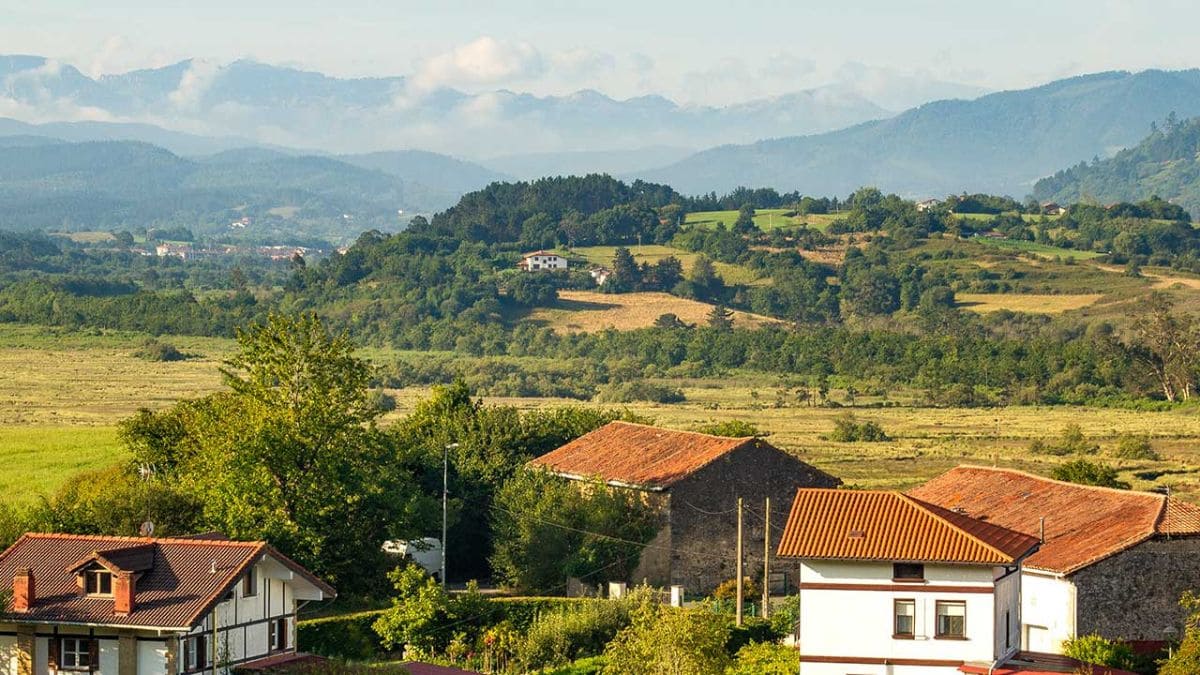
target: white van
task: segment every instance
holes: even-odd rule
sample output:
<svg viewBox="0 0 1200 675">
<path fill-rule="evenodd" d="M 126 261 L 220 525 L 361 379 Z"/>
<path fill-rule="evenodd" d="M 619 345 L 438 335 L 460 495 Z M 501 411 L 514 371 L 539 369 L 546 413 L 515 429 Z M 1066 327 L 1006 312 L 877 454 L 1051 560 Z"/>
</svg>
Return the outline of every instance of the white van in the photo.
<svg viewBox="0 0 1200 675">
<path fill-rule="evenodd" d="M 381 548 L 387 553 L 408 559 L 422 568 L 434 578 L 440 581 L 440 573 L 443 554 L 440 539 L 429 537 L 406 541 L 400 540 L 386 540 Z"/>
</svg>

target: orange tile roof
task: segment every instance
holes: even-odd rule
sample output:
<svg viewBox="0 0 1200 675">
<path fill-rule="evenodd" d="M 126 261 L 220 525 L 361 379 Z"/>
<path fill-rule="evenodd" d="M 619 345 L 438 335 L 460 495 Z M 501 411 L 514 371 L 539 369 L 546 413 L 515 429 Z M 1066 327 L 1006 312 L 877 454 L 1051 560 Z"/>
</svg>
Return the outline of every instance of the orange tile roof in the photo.
<svg viewBox="0 0 1200 675">
<path fill-rule="evenodd" d="M 967 517 L 897 492 L 863 491 L 809 488 L 798 490 L 777 552 L 780 556 L 813 559 L 838 559 L 1002 565 L 1011 564 L 1037 547 L 1037 538 Z"/>
<path fill-rule="evenodd" d="M 963 466 L 953 469 L 908 493 L 912 496 L 1002 526 L 1031 534 L 1039 532 L 1039 519 L 1045 518 L 1045 541 L 1038 552 L 1026 560 L 1026 566 L 1062 574 L 1070 574 L 1159 535 L 1200 535 L 1200 508 L 1159 494 L 1079 485 L 1054 480 L 1019 471 L 984 467 Z"/>
<path fill-rule="evenodd" d="M 207 538 L 147 538 L 89 535 L 26 533 L 0 555 L 0 579 L 12 579 L 17 570 L 32 569 L 36 587 L 34 604 L 29 612 L 11 613 L 9 604 L 0 614 L 5 621 L 18 622 L 104 624 L 161 628 L 184 628 L 196 625 L 239 579 L 244 570 L 263 555 L 269 555 L 332 597 L 337 591 L 263 541 L 246 542 Z M 126 617 L 115 614 L 113 600 L 86 597 L 76 584 L 75 569 L 80 562 L 98 558 L 110 565 L 114 559 L 127 563 L 123 568 L 143 573 L 136 581 L 135 608 Z"/>
<path fill-rule="evenodd" d="M 616 420 L 531 461 L 530 466 L 544 468 L 556 474 L 581 478 L 598 478 L 604 481 L 654 489 L 666 488 L 732 451 L 759 441 L 752 437 L 732 438 L 665 429 Z"/>
</svg>

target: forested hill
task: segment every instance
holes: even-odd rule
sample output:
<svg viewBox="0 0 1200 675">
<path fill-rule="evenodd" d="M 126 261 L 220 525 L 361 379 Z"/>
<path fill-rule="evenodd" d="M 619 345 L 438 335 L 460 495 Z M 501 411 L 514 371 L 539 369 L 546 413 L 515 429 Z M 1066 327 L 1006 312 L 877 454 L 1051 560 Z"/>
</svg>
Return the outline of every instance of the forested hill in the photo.
<svg viewBox="0 0 1200 675">
<path fill-rule="evenodd" d="M 1181 206 L 1192 214 L 1200 213 L 1200 117 L 1180 122 L 1171 116 L 1161 126 L 1155 125 L 1150 134 L 1139 144 L 1120 152 L 1112 158 L 1092 163 L 1082 163 L 1039 181 L 1034 188 L 1034 196 L 1042 200 L 1052 200 L 1063 203 L 1091 201 L 1103 204 L 1144 199 L 1154 195 Z"/>
<path fill-rule="evenodd" d="M 365 229 L 399 229 L 398 209 L 410 207 L 403 181 L 389 174 L 324 157 L 292 156 L 269 152 L 229 153 L 204 161 L 193 161 L 146 143 L 124 141 L 72 143 L 25 139 L 0 146 L 0 229 L 19 230 L 44 229 L 123 229 L 152 226 L 184 226 L 204 235 L 228 231 L 231 222 L 251 218 L 246 228 L 285 242 L 289 233 L 303 237 L 352 238 Z"/>
<path fill-rule="evenodd" d="M 892 118 L 820 135 L 767 140 L 748 145 L 730 145 L 707 150 L 659 170 L 638 173 L 639 178 L 668 183 L 684 193 L 723 192 L 737 185 L 757 185 L 788 189 L 799 188 L 810 194 L 845 194 L 864 184 L 916 198 L 972 191 L 1022 196 L 1028 193 L 1037 179 L 1077 162 L 1105 156 L 1138 142 L 1152 123 L 1174 112 L 1181 116 L 1200 115 L 1200 70 L 1177 71 L 1111 72 L 1067 79 L 1030 89 L 997 93 L 970 101 L 950 100 L 927 104 Z"/>
</svg>

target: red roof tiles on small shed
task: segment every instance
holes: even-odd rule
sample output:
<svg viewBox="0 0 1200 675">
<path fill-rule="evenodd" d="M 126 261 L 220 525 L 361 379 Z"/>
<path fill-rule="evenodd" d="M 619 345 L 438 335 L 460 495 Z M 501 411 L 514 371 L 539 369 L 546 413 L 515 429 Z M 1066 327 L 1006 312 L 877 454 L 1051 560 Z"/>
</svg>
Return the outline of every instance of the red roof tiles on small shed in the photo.
<svg viewBox="0 0 1200 675">
<path fill-rule="evenodd" d="M 778 555 L 797 558 L 929 562 L 1000 565 L 1012 564 L 1036 548 L 1037 538 L 973 519 L 895 492 L 818 489 L 799 489 L 778 548 Z"/>
<path fill-rule="evenodd" d="M 655 489 L 665 488 L 681 480 L 726 454 L 750 444 L 764 442 L 752 437 L 732 438 L 665 429 L 616 420 L 531 461 L 530 466 L 543 468 L 557 474 L 581 478 L 598 478 L 605 481 Z"/>
<path fill-rule="evenodd" d="M 1045 541 L 1039 550 L 1025 562 L 1028 567 L 1064 574 L 1070 574 L 1159 535 L 1200 535 L 1200 508 L 1157 494 L 1080 485 L 1058 481 L 1019 471 L 984 467 L 963 466 L 951 470 L 910 491 L 910 495 L 945 508 L 961 510 L 974 518 L 1029 534 L 1039 533 L 1040 519 L 1045 518 Z"/>
</svg>

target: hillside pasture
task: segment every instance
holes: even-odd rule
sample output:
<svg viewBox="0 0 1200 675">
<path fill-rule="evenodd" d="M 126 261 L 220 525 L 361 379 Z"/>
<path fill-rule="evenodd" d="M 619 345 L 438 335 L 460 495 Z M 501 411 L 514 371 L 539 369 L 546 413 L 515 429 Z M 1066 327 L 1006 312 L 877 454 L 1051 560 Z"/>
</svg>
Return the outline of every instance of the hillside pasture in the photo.
<svg viewBox="0 0 1200 675">
<path fill-rule="evenodd" d="M 1098 257 L 1103 254 L 1096 252 L 1062 248 L 1024 240 L 1002 239 L 987 237 L 976 237 L 971 240 L 986 246 L 994 247 L 1003 250 L 1029 253 L 1045 259 L 1064 258 L 1062 259 L 1088 260 Z"/>
<path fill-rule="evenodd" d="M 636 262 L 653 264 L 664 258 L 674 257 L 680 260 L 685 276 L 690 276 L 691 270 L 700 254 L 664 245 L 641 245 L 628 247 Z M 768 281 L 761 278 L 752 270 L 740 265 L 718 262 L 714 262 L 715 269 L 727 283 L 736 284 L 766 283 Z M 591 246 L 589 247 L 577 247 L 571 250 L 572 253 L 585 257 L 590 264 L 611 268 L 617 246 Z"/>
<path fill-rule="evenodd" d="M 835 220 L 840 217 L 840 214 L 813 214 L 789 216 L 785 214 L 792 213 L 791 209 L 759 209 L 755 212 L 754 223 L 760 230 L 767 231 L 781 227 L 805 226 L 823 231 Z M 724 210 L 688 213 L 684 224 L 702 227 L 715 227 L 718 223 L 724 225 L 727 229 L 733 226 L 739 215 L 739 210 Z"/>
<path fill-rule="evenodd" d="M 712 309 L 712 305 L 659 292 L 647 292 L 612 294 L 589 291 L 561 291 L 555 307 L 535 309 L 527 320 L 547 325 L 559 332 L 595 332 L 607 329 L 628 330 L 650 327 L 659 316 L 671 312 L 686 323 L 703 325 Z M 733 316 L 734 326 L 753 327 L 776 322 L 770 318 L 744 312 L 734 311 Z"/>
<path fill-rule="evenodd" d="M 1087 307 L 1094 304 L 1106 296 L 1099 294 L 1064 294 L 1058 295 L 1046 294 L 993 293 L 989 294 L 975 293 L 961 293 L 956 296 L 958 306 L 979 313 L 986 313 L 1004 310 L 1037 314 L 1058 314 Z"/>
<path fill-rule="evenodd" d="M 106 468 L 127 459 L 127 452 L 120 446 L 115 427 L 61 426 L 0 426 L 0 494 L 5 504 L 28 504 L 43 495 L 51 495 L 70 477 L 82 471 Z"/>
</svg>

